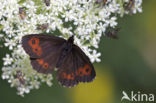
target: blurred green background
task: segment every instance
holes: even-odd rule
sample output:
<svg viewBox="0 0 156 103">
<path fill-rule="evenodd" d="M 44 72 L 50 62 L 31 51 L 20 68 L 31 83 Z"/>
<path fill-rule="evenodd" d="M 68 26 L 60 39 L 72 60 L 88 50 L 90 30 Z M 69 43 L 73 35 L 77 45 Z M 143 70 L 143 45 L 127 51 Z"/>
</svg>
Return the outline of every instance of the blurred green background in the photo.
<svg viewBox="0 0 156 103">
<path fill-rule="evenodd" d="M 119 26 L 121 27 L 121 31 L 119 33 L 119 39 L 117 40 L 106 38 L 101 38 L 100 46 L 99 50 L 102 54 L 101 63 L 96 63 L 94 64 L 97 74 L 96 79 L 91 83 L 81 84 L 81 83 L 77 86 L 73 88 L 67 89 L 69 88 L 64 88 L 59 85 L 54 77 L 52 88 L 47 86 L 48 85 L 42 84 L 39 90 L 33 90 L 28 94 L 24 98 L 17 95 L 15 88 L 10 88 L 10 84 L 7 83 L 7 81 L 0 78 L 0 103 L 44 103 L 42 102 L 49 103 L 121 103 L 121 99 L 123 90 L 130 94 L 131 91 L 145 93 L 152 93 L 156 95 L 156 36 L 156 0 L 143 0 L 143 13 L 134 15 L 128 15 L 123 18 L 119 19 Z M 6 49 L 2 48 L 0 50 L 0 58 L 5 56 Z M 2 67 L 2 60 L 0 59 L 0 68 Z M 122 102 L 127 103 L 131 103 L 124 100 Z M 0 71 L 0 75 L 3 73 Z M 141 102 L 144 103 L 146 102 Z"/>
</svg>

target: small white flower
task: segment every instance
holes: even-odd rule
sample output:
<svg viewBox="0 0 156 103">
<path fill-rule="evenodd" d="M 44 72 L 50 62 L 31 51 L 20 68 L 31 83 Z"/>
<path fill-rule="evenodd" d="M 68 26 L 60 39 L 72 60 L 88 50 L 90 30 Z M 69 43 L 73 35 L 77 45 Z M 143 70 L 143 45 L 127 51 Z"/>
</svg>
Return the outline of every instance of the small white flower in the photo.
<svg viewBox="0 0 156 103">
<path fill-rule="evenodd" d="M 91 57 L 92 55 L 91 61 L 93 62 L 97 61 L 95 62 L 99 62 L 102 61 L 98 58 L 101 56 L 101 53 L 97 53 L 97 51 L 95 50 L 93 50 L 92 54 Z"/>
<path fill-rule="evenodd" d="M 0 34 L 0 40 L 3 36 L 3 34 Z"/>
<path fill-rule="evenodd" d="M 15 45 L 16 47 L 16 44 L 14 40 L 11 40 L 6 38 L 5 41 L 7 42 L 3 44 L 7 47 L 9 46 L 9 50 L 12 50 Z"/>
<path fill-rule="evenodd" d="M 9 75 L 5 74 L 3 74 L 2 77 L 2 79 L 8 79 L 9 77 Z"/>
<path fill-rule="evenodd" d="M 29 88 L 25 88 L 25 93 L 29 93 L 30 91 L 30 89 Z"/>
<path fill-rule="evenodd" d="M 118 19 L 115 17 L 111 17 L 111 19 L 109 21 L 110 26 L 114 28 L 117 24 L 116 20 Z"/>
<path fill-rule="evenodd" d="M 6 65 L 10 65 L 13 61 L 13 57 L 12 59 L 9 54 L 8 55 L 7 53 L 5 58 L 3 58 L 4 63 L 2 64 Z"/>
</svg>

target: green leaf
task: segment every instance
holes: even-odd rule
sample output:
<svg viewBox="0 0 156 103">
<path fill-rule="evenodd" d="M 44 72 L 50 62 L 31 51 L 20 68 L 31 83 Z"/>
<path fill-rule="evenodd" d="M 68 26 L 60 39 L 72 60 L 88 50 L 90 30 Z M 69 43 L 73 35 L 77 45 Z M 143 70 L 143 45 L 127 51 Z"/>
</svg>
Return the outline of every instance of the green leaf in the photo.
<svg viewBox="0 0 156 103">
<path fill-rule="evenodd" d="M 3 25 L 0 24 L 0 30 L 4 29 L 3 28 Z"/>
<path fill-rule="evenodd" d="M 39 6 L 43 5 L 43 0 L 32 0 L 35 4 L 35 5 Z"/>
<path fill-rule="evenodd" d="M 23 4 L 26 0 L 21 0 L 17 3 L 19 4 Z"/>
</svg>

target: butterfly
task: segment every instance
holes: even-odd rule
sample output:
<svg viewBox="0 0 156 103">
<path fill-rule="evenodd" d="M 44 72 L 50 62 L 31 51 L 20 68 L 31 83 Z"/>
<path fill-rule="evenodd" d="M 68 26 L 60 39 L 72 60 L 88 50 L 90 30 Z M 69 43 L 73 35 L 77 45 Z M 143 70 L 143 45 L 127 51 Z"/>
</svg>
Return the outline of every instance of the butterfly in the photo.
<svg viewBox="0 0 156 103">
<path fill-rule="evenodd" d="M 76 85 L 80 82 L 92 82 L 96 75 L 93 64 L 91 63 L 89 58 L 88 57 L 78 46 L 74 44 L 74 36 L 69 37 L 68 40 L 66 40 L 60 37 L 50 35 L 36 34 L 30 34 L 32 35 L 27 35 L 22 37 L 22 45 L 25 51 L 30 57 L 32 67 L 39 73 L 48 74 L 53 72 L 55 67 L 57 68 L 56 74 L 56 78 L 61 85 L 65 87 L 72 87 Z"/>
</svg>

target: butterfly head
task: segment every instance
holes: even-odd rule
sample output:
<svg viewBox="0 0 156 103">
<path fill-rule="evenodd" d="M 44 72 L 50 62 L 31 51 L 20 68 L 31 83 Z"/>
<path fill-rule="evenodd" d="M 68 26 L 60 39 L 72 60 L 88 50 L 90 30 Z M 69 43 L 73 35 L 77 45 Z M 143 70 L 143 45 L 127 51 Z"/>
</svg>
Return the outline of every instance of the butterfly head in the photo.
<svg viewBox="0 0 156 103">
<path fill-rule="evenodd" d="M 70 37 L 69 38 L 67 41 L 69 43 L 73 44 L 74 40 L 74 35 L 73 35 Z"/>
</svg>

